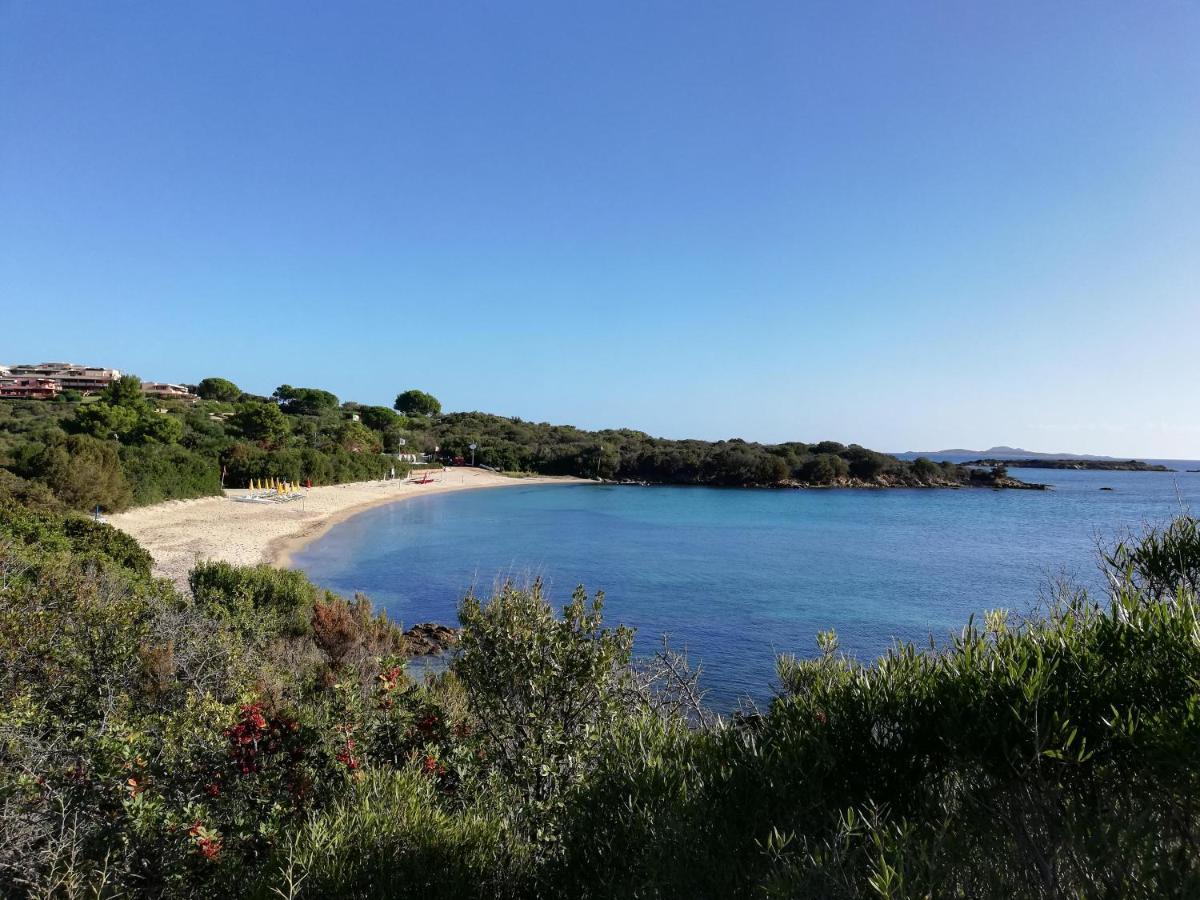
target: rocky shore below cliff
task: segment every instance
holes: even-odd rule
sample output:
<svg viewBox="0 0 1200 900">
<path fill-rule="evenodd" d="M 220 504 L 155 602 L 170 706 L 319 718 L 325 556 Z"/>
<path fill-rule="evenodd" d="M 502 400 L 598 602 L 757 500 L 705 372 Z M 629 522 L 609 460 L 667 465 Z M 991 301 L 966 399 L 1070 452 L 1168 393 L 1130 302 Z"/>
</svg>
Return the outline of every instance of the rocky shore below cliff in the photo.
<svg viewBox="0 0 1200 900">
<path fill-rule="evenodd" d="M 788 482 L 777 486 L 801 489 L 852 488 L 864 489 L 919 488 L 939 489 L 944 488 L 980 488 L 1026 490 L 1046 490 L 1050 488 L 1046 484 L 1027 482 L 1005 475 L 996 474 L 988 470 L 972 470 L 965 480 L 943 477 L 924 479 L 887 473 L 881 474 L 871 479 L 862 479 L 851 477 L 839 479 L 829 484 L 812 484 L 801 482 Z"/>
</svg>

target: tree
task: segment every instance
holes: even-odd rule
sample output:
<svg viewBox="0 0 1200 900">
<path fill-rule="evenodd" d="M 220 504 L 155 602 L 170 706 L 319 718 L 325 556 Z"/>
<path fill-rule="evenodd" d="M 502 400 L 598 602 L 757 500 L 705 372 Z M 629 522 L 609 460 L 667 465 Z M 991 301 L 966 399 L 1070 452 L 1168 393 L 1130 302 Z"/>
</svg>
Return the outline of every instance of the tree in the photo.
<svg viewBox="0 0 1200 900">
<path fill-rule="evenodd" d="M 285 384 L 278 387 L 272 396 L 280 405 L 282 411 L 290 415 L 310 415 L 317 416 L 337 409 L 339 404 L 338 399 L 334 394 L 320 389 L 297 387 Z"/>
<path fill-rule="evenodd" d="M 790 469 L 785 460 L 780 456 L 766 456 L 760 463 L 757 479 L 760 484 L 778 484 L 786 481 L 790 475 Z"/>
<path fill-rule="evenodd" d="M 171 415 L 151 412 L 140 418 L 135 430 L 136 435 L 141 442 L 155 442 L 165 444 L 177 444 L 184 434 L 184 426 L 181 420 Z"/>
<path fill-rule="evenodd" d="M 139 410 L 146 408 L 149 404 L 141 390 L 141 380 L 135 375 L 126 375 L 109 383 L 101 393 L 101 400 L 112 406 L 119 406 Z"/>
<path fill-rule="evenodd" d="M 229 402 L 235 402 L 241 397 L 242 391 L 237 385 L 227 379 L 216 377 L 210 377 L 202 380 L 196 388 L 196 392 L 202 399 Z"/>
<path fill-rule="evenodd" d="M 268 403 L 245 403 L 232 418 L 232 424 L 248 439 L 266 446 L 275 446 L 282 442 L 288 433 L 288 422 L 278 406 Z"/>
<path fill-rule="evenodd" d="M 919 457 L 911 462 L 912 472 L 922 481 L 927 482 L 942 476 L 944 470 L 942 467 L 925 457 Z"/>
<path fill-rule="evenodd" d="M 394 409 L 408 416 L 421 416 L 429 417 L 441 414 L 441 404 L 433 395 L 416 389 L 411 389 L 400 394 L 395 398 Z"/>
<path fill-rule="evenodd" d="M 383 432 L 399 428 L 403 422 L 403 418 L 391 409 L 381 406 L 360 407 L 357 411 L 363 424 L 374 430 Z"/>
<path fill-rule="evenodd" d="M 350 421 L 343 424 L 338 431 L 337 440 L 342 449 L 355 453 L 363 452 L 378 453 L 381 448 L 381 439 L 377 433 L 359 422 Z"/>
<path fill-rule="evenodd" d="M 77 410 L 74 420 L 66 424 L 68 428 L 90 436 L 105 440 L 115 437 L 119 440 L 127 439 L 137 428 L 145 411 L 125 405 L 114 405 L 104 400 L 82 406 Z"/>
<path fill-rule="evenodd" d="M 89 511 L 97 505 L 107 511 L 117 511 L 126 507 L 131 500 L 131 492 L 122 470 L 116 444 L 80 433 L 48 442 L 27 463 L 27 475 L 45 483 L 62 502 L 75 509 Z"/>
<path fill-rule="evenodd" d="M 820 454 L 807 461 L 801 468 L 799 473 L 802 480 L 811 484 L 831 484 L 840 478 L 844 478 L 849 472 L 849 467 L 845 460 L 838 456 L 831 454 Z"/>
<path fill-rule="evenodd" d="M 882 456 L 859 447 L 851 447 L 852 452 L 848 463 L 850 473 L 855 477 L 868 482 L 882 472 L 885 466 L 885 461 Z"/>
</svg>

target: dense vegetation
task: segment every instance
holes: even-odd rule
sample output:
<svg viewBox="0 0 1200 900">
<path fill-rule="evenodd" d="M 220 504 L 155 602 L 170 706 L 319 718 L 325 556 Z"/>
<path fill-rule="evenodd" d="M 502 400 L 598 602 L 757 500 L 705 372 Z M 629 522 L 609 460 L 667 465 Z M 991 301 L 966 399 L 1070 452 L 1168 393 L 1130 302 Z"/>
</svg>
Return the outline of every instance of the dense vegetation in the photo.
<svg viewBox="0 0 1200 900">
<path fill-rule="evenodd" d="M 129 537 L 81 517 L 41 506 L 34 488 L 23 505 L 0 505 L 0 896 L 301 897 L 1179 897 L 1200 895 L 1200 605 L 1200 526 L 1188 517 L 1116 547 L 1105 558 L 1111 597 L 1064 591 L 1041 618 L 1018 622 L 994 611 L 937 652 L 902 645 L 869 666 L 842 656 L 833 633 L 821 635 L 813 658 L 780 660 L 780 687 L 769 707 L 721 720 L 698 704 L 694 676 L 674 654 L 630 663 L 630 632 L 604 627 L 602 599 L 579 591 L 558 616 L 538 585 L 503 585 L 493 597 L 463 600 L 461 652 L 446 674 L 417 683 L 405 670 L 403 636 L 361 596 L 348 600 L 316 589 L 299 573 L 209 563 L 193 571 L 188 595 L 149 576 L 149 557 Z"/>
<path fill-rule="evenodd" d="M 909 462 L 859 446 L 827 441 L 811 444 L 796 442 L 767 445 L 735 439 L 715 442 L 658 438 L 627 429 L 589 432 L 572 427 L 529 422 L 476 412 L 445 414 L 427 422 L 417 422 L 447 456 L 470 458 L 469 444 L 476 443 L 476 461 L 497 469 L 658 483 L 732 486 L 815 485 L 925 485 L 990 484 L 995 480 L 990 471 L 969 470 L 949 463 L 938 464 L 923 458 Z"/>
<path fill-rule="evenodd" d="M 356 422 L 359 406 L 341 403 L 327 391 L 282 385 L 271 398 L 249 396 L 225 379 L 209 378 L 196 387 L 200 401 L 150 400 L 141 393 L 138 380 L 127 375 L 96 396 L 49 401 L 0 400 L 0 496 L 27 496 L 42 490 L 70 509 L 117 511 L 127 506 L 219 494 L 223 485 L 243 487 L 252 479 L 277 478 L 317 485 L 386 477 L 395 468 L 400 475 L 408 468 L 384 452 L 395 453 L 404 419 L 388 409 L 365 407 Z"/>
<path fill-rule="evenodd" d="M 400 450 L 446 461 L 472 459 L 496 470 L 644 482 L 722 486 L 1019 486 L 1001 470 L 974 469 L 922 459 L 907 461 L 861 447 L 829 441 L 767 445 L 743 441 L 669 440 L 626 429 L 595 432 L 480 413 L 442 413 L 438 399 L 415 389 L 397 395 L 393 408 L 346 402 L 321 389 L 281 385 L 270 398 L 246 394 L 225 378 L 206 378 L 196 388 L 199 402 L 149 401 L 140 394 L 137 378 L 124 377 L 96 397 L 43 401 L 0 401 L 0 469 L 36 486 L 0 480 L 0 495 L 45 488 L 72 509 L 118 510 L 131 505 L 217 494 L 224 485 L 243 488 L 251 479 L 274 478 L 322 484 L 379 478 L 408 467 L 394 461 Z"/>
</svg>

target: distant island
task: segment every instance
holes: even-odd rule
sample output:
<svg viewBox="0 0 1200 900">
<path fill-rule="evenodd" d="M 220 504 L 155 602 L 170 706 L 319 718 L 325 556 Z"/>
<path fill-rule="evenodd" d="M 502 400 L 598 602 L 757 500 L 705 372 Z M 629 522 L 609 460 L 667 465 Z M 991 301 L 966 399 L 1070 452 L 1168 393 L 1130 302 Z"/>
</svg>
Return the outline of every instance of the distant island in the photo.
<svg viewBox="0 0 1200 900">
<path fill-rule="evenodd" d="M 985 450 L 975 450 L 960 448 L 954 448 L 935 451 L 908 451 L 896 455 L 902 458 L 908 458 L 921 456 L 932 457 L 945 457 L 958 456 L 1005 462 L 1011 464 L 1015 461 L 1034 460 L 1123 462 L 1120 458 L 1110 456 L 1056 452 L 1052 453 L 1033 451 L 1022 448 L 1003 445 L 998 445 Z"/>
<path fill-rule="evenodd" d="M 1020 459 L 983 458 L 962 463 L 966 467 L 1001 467 L 1113 471 L 1168 472 L 1177 471 L 1159 464 L 1153 464 L 1137 460 L 1119 460 L 1080 458 L 1054 458 L 1037 457 Z"/>
</svg>

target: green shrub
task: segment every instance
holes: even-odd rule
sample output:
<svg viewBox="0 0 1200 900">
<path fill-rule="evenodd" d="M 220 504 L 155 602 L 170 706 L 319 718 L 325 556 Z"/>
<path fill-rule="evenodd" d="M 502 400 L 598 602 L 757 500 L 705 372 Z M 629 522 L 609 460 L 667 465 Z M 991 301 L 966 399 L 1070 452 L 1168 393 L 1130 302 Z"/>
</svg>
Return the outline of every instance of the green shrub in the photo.
<svg viewBox="0 0 1200 900">
<path fill-rule="evenodd" d="M 531 837 L 542 842 L 554 840 L 565 793 L 582 779 L 593 763 L 601 729 L 617 715 L 622 673 L 630 658 L 632 634 L 628 629 L 605 630 L 602 626 L 602 593 L 589 602 L 581 586 L 558 618 L 545 598 L 538 580 L 526 590 L 507 582 L 485 603 L 470 594 L 458 608 L 463 634 L 453 671 L 463 686 L 471 710 L 484 737 L 488 757 L 514 793 L 511 813 L 520 819 Z"/>
<path fill-rule="evenodd" d="M 134 505 L 145 505 L 169 500 L 186 499 L 221 494 L 220 466 L 217 461 L 183 447 L 160 444 L 147 444 L 139 446 L 122 447 L 120 453 L 122 469 L 128 482 L 132 487 L 132 501 Z"/>
<path fill-rule="evenodd" d="M 265 620 L 286 628 L 293 633 L 306 633 L 318 592 L 304 574 L 298 571 L 277 569 L 267 565 L 239 566 L 220 561 L 201 561 L 195 566 L 189 576 L 189 586 L 195 603 L 211 615 L 248 624 L 261 624 Z"/>
<path fill-rule="evenodd" d="M 145 578 L 150 575 L 152 558 L 131 536 L 110 526 L 82 516 L 0 502 L 0 540 L 21 547 L 29 548 L 42 558 L 55 554 L 67 554 L 79 561 L 107 563 L 129 575 Z"/>
<path fill-rule="evenodd" d="M 73 509 L 89 512 L 97 506 L 106 511 L 120 511 L 130 504 L 132 493 L 121 467 L 116 443 L 79 434 L 51 439 L 33 451 L 22 463 L 22 474 L 45 484 L 61 502 Z"/>
<path fill-rule="evenodd" d="M 508 836 L 502 816 L 485 804 L 464 809 L 446 809 L 433 780 L 417 771 L 374 772 L 350 787 L 330 809 L 309 818 L 266 868 L 254 895 L 265 898 L 288 894 L 288 886 L 299 884 L 305 897 L 390 898 L 410 897 L 425 900 L 471 898 L 517 898 L 534 896 L 528 854 Z"/>
</svg>

